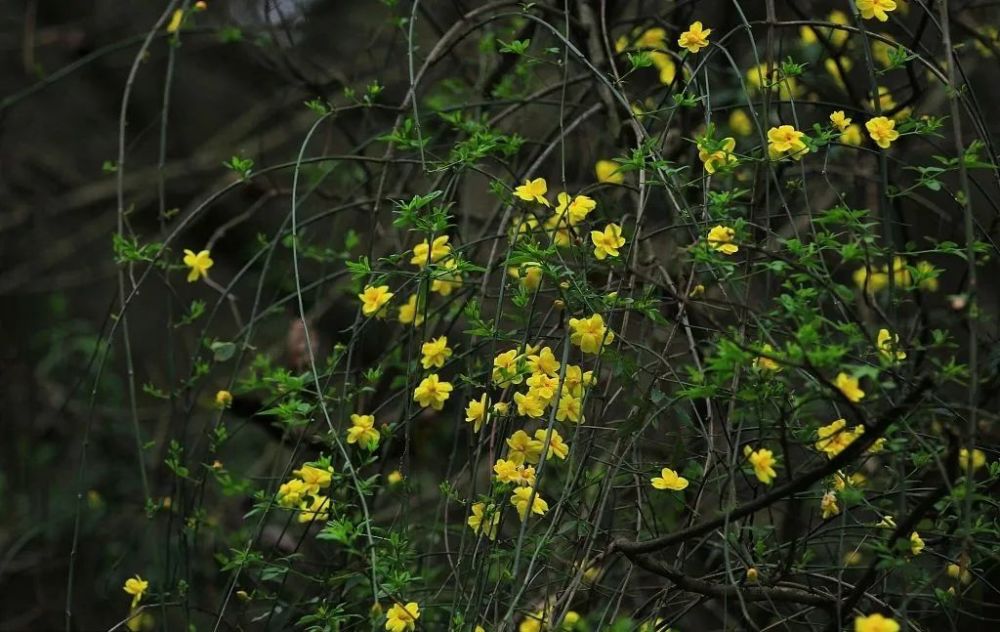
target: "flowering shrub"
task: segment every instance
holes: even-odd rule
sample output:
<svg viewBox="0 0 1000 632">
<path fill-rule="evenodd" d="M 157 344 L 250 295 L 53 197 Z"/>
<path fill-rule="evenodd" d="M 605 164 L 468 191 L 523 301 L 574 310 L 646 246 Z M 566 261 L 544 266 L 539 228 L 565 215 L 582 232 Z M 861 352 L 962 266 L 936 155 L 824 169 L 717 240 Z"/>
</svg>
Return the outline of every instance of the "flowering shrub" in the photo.
<svg viewBox="0 0 1000 632">
<path fill-rule="evenodd" d="M 159 207 L 128 184 L 147 159 L 135 146 L 149 115 L 124 107 L 117 156 L 108 170 L 117 199 L 114 251 L 116 297 L 77 399 L 88 404 L 69 475 L 74 501 L 65 625 L 162 629 L 643 631 L 963 629 L 996 616 L 1000 463 L 993 431 L 1000 399 L 997 311 L 998 169 L 989 113 L 970 68 L 997 63 L 996 9 L 954 1 L 406 3 L 384 0 L 337 10 L 376 23 L 371 36 L 391 64 L 355 73 L 348 59 L 309 61 L 309 14 L 242 31 L 217 3 L 168 2 L 135 56 L 134 80 L 168 94 L 184 85 L 186 65 L 214 63 L 199 46 L 218 38 L 266 57 L 294 88 L 287 141 L 259 151 L 220 137 L 230 158 L 170 212 L 163 155 L 185 112 L 160 119 Z M 107 424 L 117 430 L 117 452 L 87 440 Z M 91 516 L 130 526 L 103 543 Z M 154 55 L 166 58 L 167 82 L 143 66 Z M 100 614 L 79 615 L 86 598 L 103 602 Z"/>
</svg>

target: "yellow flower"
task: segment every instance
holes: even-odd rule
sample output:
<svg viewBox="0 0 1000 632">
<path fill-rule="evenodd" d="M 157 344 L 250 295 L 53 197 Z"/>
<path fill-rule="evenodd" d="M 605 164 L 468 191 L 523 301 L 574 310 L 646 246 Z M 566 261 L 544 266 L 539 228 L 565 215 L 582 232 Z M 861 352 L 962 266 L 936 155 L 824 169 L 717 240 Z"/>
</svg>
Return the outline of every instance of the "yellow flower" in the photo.
<svg viewBox="0 0 1000 632">
<path fill-rule="evenodd" d="M 513 194 L 520 199 L 527 201 L 533 201 L 547 206 L 551 206 L 550 202 L 545 198 L 547 191 L 547 184 L 545 178 L 538 178 L 534 180 L 525 180 L 524 184 L 516 187 Z"/>
<path fill-rule="evenodd" d="M 800 40 L 803 46 L 808 46 L 818 42 L 818 38 L 813 27 L 807 26 L 801 26 L 799 30 Z"/>
<path fill-rule="evenodd" d="M 512 483 L 519 477 L 518 468 L 523 467 L 523 463 L 519 463 L 513 460 L 498 459 L 494 465 L 493 470 L 496 475 L 497 480 L 502 483 Z"/>
<path fill-rule="evenodd" d="M 540 286 L 542 279 L 543 272 L 541 267 L 536 264 L 526 264 L 523 269 L 523 273 L 515 267 L 511 267 L 508 271 L 509 275 L 516 279 L 519 279 L 522 286 L 529 291 L 534 291 Z"/>
<path fill-rule="evenodd" d="M 903 287 L 909 287 L 912 283 L 912 278 L 905 260 L 901 257 L 893 257 L 893 279 L 896 286 Z M 883 272 L 887 272 L 888 270 L 886 266 L 883 266 Z"/>
<path fill-rule="evenodd" d="M 518 430 L 512 435 L 506 441 L 510 449 L 508 457 L 516 463 L 526 462 L 532 464 L 537 464 L 540 459 L 543 446 L 543 442 L 532 438 L 523 430 Z"/>
<path fill-rule="evenodd" d="M 918 282 L 918 287 L 922 290 L 933 292 L 938 290 L 939 283 L 937 278 L 940 273 L 929 261 L 918 261 L 915 267 L 917 272 Z"/>
<path fill-rule="evenodd" d="M 832 44 L 836 47 L 842 46 L 850 36 L 850 32 L 842 29 L 831 29 L 830 38 Z M 850 25 L 850 19 L 848 15 L 842 11 L 838 10 L 832 10 L 828 16 L 828 21 L 835 24 L 842 25 Z"/>
<path fill-rule="evenodd" d="M 545 624 L 546 624 L 544 611 L 538 611 L 532 614 L 528 614 L 523 618 L 518 627 L 518 632 L 541 632 L 545 629 Z"/>
<path fill-rule="evenodd" d="M 124 582 L 123 591 L 132 596 L 131 608 L 135 608 L 141 600 L 148 589 L 149 584 L 147 580 L 142 579 L 138 574 L 133 577 L 128 579 Z"/>
<path fill-rule="evenodd" d="M 680 491 L 688 487 L 689 481 L 678 474 L 675 470 L 668 468 L 662 468 L 660 477 L 651 478 L 651 484 L 655 489 L 676 491 Z"/>
<path fill-rule="evenodd" d="M 699 158 L 703 163 L 705 171 L 710 174 L 714 174 L 718 168 L 728 166 L 738 162 L 738 158 L 732 153 L 735 149 L 736 143 L 734 138 L 730 137 L 725 137 L 721 142 L 720 148 L 714 151 L 704 148 L 704 143 L 699 142 Z"/>
<path fill-rule="evenodd" d="M 843 110 L 839 110 L 832 113 L 829 118 L 831 122 L 837 130 L 844 132 L 851 125 L 852 119 L 846 116 Z"/>
<path fill-rule="evenodd" d="M 581 570 L 582 580 L 587 584 L 594 584 L 599 579 L 602 569 L 599 565 L 592 564 L 585 560 L 573 564 L 580 572 Z"/>
<path fill-rule="evenodd" d="M 846 84 L 843 73 L 849 72 L 853 66 L 853 62 L 848 57 L 841 57 L 839 63 L 833 58 L 827 58 L 823 64 L 827 72 L 833 79 L 836 84 L 846 91 Z"/>
<path fill-rule="evenodd" d="M 837 497 L 835 491 L 828 491 L 822 496 L 820 508 L 822 513 L 822 517 L 824 520 L 837 515 L 841 512 L 837 501 Z"/>
<path fill-rule="evenodd" d="M 502 483 L 512 483 L 516 485 L 534 485 L 536 472 L 534 467 L 524 465 L 523 461 L 498 459 L 493 468 L 495 474 L 498 481 Z M 523 458 L 522 454 L 518 453 L 518 458 Z"/>
<path fill-rule="evenodd" d="M 860 425 L 856 426 L 852 431 L 846 430 L 846 421 L 843 419 L 837 419 L 826 426 L 820 427 L 817 432 L 818 438 L 815 444 L 815 448 L 827 454 L 828 458 L 832 458 L 841 452 L 855 440 L 864 433 L 864 427 Z"/>
<path fill-rule="evenodd" d="M 863 140 L 862 128 L 857 124 L 852 123 L 840 136 L 839 140 L 842 144 L 852 146 L 860 146 Z"/>
<path fill-rule="evenodd" d="M 391 299 L 394 295 L 385 284 L 377 287 L 369 285 L 364 288 L 364 292 L 358 295 L 362 303 L 362 313 L 366 316 L 371 316 L 377 314 Z"/>
<path fill-rule="evenodd" d="M 748 454 L 748 459 L 752 466 L 756 477 L 764 484 L 769 485 L 773 481 L 776 476 L 776 472 L 773 467 L 777 462 L 773 455 L 773 451 L 766 449 L 759 449 Z"/>
<path fill-rule="evenodd" d="M 515 507 L 522 522 L 527 518 L 529 511 L 529 500 L 533 494 L 535 499 L 531 500 L 530 512 L 539 515 L 544 515 L 549 509 L 548 504 L 535 490 L 533 487 L 519 487 L 513 491 L 510 501 Z"/>
<path fill-rule="evenodd" d="M 539 221 L 533 214 L 523 214 L 512 223 L 508 233 L 510 237 L 511 241 L 518 241 L 522 236 L 529 235 L 533 235 L 539 227 Z"/>
<path fill-rule="evenodd" d="M 534 394 L 530 392 L 528 394 L 520 393 L 514 393 L 514 399 L 518 410 L 518 414 L 534 418 L 540 417 L 543 415 L 547 402 L 541 399 Z"/>
<path fill-rule="evenodd" d="M 888 274 L 883 271 L 873 271 L 869 268 L 859 268 L 852 275 L 854 282 L 858 289 L 865 290 L 869 293 L 873 294 L 883 289 L 888 286 Z"/>
<path fill-rule="evenodd" d="M 885 23 L 888 19 L 887 13 L 897 9 L 897 3 L 893 0 L 856 0 L 856 5 L 863 19 L 876 19 Z"/>
<path fill-rule="evenodd" d="M 915 531 L 910 534 L 910 550 L 912 555 L 916 556 L 920 554 L 924 549 L 926 545 L 918 533 Z"/>
<path fill-rule="evenodd" d="M 610 223 L 605 227 L 603 231 L 591 231 L 591 239 L 594 245 L 594 256 L 599 260 L 603 260 L 607 257 L 619 257 L 619 250 L 626 242 L 625 238 L 621 236 L 621 227 L 614 223 Z"/>
<path fill-rule="evenodd" d="M 729 126 L 733 133 L 742 136 L 749 136 L 753 130 L 753 124 L 750 118 L 743 109 L 734 109 L 730 114 L 728 121 Z"/>
<path fill-rule="evenodd" d="M 493 363 L 492 381 L 498 385 L 519 384 L 523 381 L 523 377 L 518 369 L 518 361 L 520 357 L 517 351 L 513 349 L 506 352 L 501 353 L 496 356 Z"/>
<path fill-rule="evenodd" d="M 565 247 L 572 244 L 575 236 L 575 231 L 571 228 L 568 215 L 564 212 L 557 211 L 546 220 L 544 226 L 548 232 L 552 243 L 558 247 Z M 535 267 L 538 271 L 535 278 L 540 280 L 541 270 Z M 523 284 L 530 289 L 534 289 L 525 283 Z"/>
<path fill-rule="evenodd" d="M 970 583 L 972 579 L 971 573 L 968 569 L 971 563 L 967 554 L 963 553 L 959 556 L 958 564 L 952 563 L 947 565 L 946 571 L 948 576 L 959 581 L 964 584 Z"/>
<path fill-rule="evenodd" d="M 897 526 L 892 515 L 887 514 L 875 525 L 879 528 L 889 529 L 893 529 L 897 528 Z"/>
<path fill-rule="evenodd" d="M 527 356 L 527 366 L 532 373 L 541 373 L 553 377 L 557 375 L 560 367 L 560 363 L 556 358 L 550 347 L 545 346 L 536 354 L 531 354 Z"/>
<path fill-rule="evenodd" d="M 557 430 L 553 428 L 549 438 L 549 442 L 548 451 L 546 455 L 546 460 L 550 459 L 554 456 L 561 460 L 565 460 L 568 454 L 569 447 Z M 543 446 L 546 435 L 546 429 L 537 429 L 534 435 L 536 440 Z"/>
<path fill-rule="evenodd" d="M 432 244 L 428 244 L 426 239 L 414 247 L 412 256 L 410 263 L 422 269 L 429 263 L 435 263 L 441 260 L 450 254 L 449 235 L 442 235 L 435 238 Z"/>
<path fill-rule="evenodd" d="M 104 501 L 101 495 L 97 490 L 92 489 L 88 490 L 86 495 L 87 499 L 88 506 L 92 509 L 96 510 L 102 508 Z"/>
<path fill-rule="evenodd" d="M 865 397 L 865 392 L 859 388 L 859 380 L 840 371 L 836 377 L 834 384 L 849 401 L 856 403 Z"/>
<path fill-rule="evenodd" d="M 894 129 L 895 125 L 895 121 L 884 116 L 880 116 L 867 121 L 865 125 L 872 140 L 882 149 L 888 149 L 893 141 L 899 137 L 899 132 Z"/>
<path fill-rule="evenodd" d="M 660 27 L 653 27 L 643 32 L 635 42 L 636 48 L 650 48 L 654 49 L 658 48 L 662 49 L 666 48 L 666 30 Z"/>
<path fill-rule="evenodd" d="M 496 538 L 497 527 L 500 517 L 500 513 L 496 511 L 492 505 L 488 507 L 482 502 L 472 504 L 471 513 L 467 520 L 467 525 L 477 534 L 481 533 L 492 540 Z"/>
<path fill-rule="evenodd" d="M 845 43 L 849 36 L 849 32 L 839 29 L 824 29 L 820 30 L 825 34 L 835 48 L 839 48 Z M 813 27 L 804 26 L 800 28 L 800 36 L 803 44 L 808 45 L 816 43 L 819 40 Z M 843 11 L 833 10 L 826 19 L 830 22 L 841 25 L 845 25 L 849 24 L 849 18 Z"/>
<path fill-rule="evenodd" d="M 888 68 L 892 63 L 890 53 L 896 48 L 891 44 L 887 43 L 878 39 L 873 38 L 871 42 L 872 57 L 876 61 L 884 68 Z M 882 34 L 885 38 L 890 36 Z"/>
<path fill-rule="evenodd" d="M 365 448 L 372 450 L 377 447 L 380 438 L 380 434 L 378 430 L 374 428 L 375 421 L 373 415 L 367 415 L 351 414 L 350 418 L 353 425 L 348 429 L 347 436 L 347 443 L 352 444 L 356 443 Z"/>
<path fill-rule="evenodd" d="M 184 250 L 185 255 L 183 259 L 183 263 L 190 268 L 187 278 L 187 282 L 195 282 L 200 278 L 207 278 L 207 271 L 214 265 L 214 261 L 211 259 L 209 250 L 201 250 L 196 254 L 188 249 Z"/>
<path fill-rule="evenodd" d="M 572 318 L 568 321 L 572 331 L 570 340 L 573 344 L 578 345 L 583 353 L 598 354 L 603 345 L 611 344 L 615 338 L 614 334 L 606 327 L 601 314 L 594 314 L 590 317 L 581 319 Z"/>
<path fill-rule="evenodd" d="M 453 290 L 461 286 L 463 277 L 457 270 L 458 266 L 458 261 L 453 258 L 443 263 L 443 270 L 439 269 L 432 274 L 431 291 L 439 294 L 443 296 L 449 296 Z"/>
<path fill-rule="evenodd" d="M 862 563 L 863 559 L 862 555 L 859 551 L 855 550 L 853 551 L 849 551 L 844 554 L 843 563 L 846 566 L 856 566 Z"/>
<path fill-rule="evenodd" d="M 330 498 L 320 495 L 311 496 L 311 501 L 307 502 L 302 502 L 297 518 L 299 523 L 307 523 L 323 521 L 327 520 L 329 516 L 328 512 L 330 503 Z"/>
<path fill-rule="evenodd" d="M 656 617 L 655 619 L 650 619 L 643 622 L 638 628 L 637 632 L 677 632 L 673 629 L 664 627 L 664 619 L 660 617 Z"/>
<path fill-rule="evenodd" d="M 389 485 L 396 485 L 400 483 L 404 480 L 404 475 L 398 470 L 394 470 L 388 474 L 386 479 Z"/>
<path fill-rule="evenodd" d="M 708 245 L 715 250 L 728 256 L 736 253 L 739 249 L 737 245 L 733 242 L 735 238 L 735 229 L 722 225 L 717 225 L 709 231 L 707 238 Z"/>
<path fill-rule="evenodd" d="M 556 419 L 560 421 L 570 421 L 575 423 L 579 423 L 583 420 L 582 407 L 582 399 L 569 394 L 565 394 L 560 398 L 556 413 Z"/>
<path fill-rule="evenodd" d="M 528 396 L 538 398 L 545 406 L 553 399 L 559 386 L 559 381 L 557 377 L 547 375 L 544 373 L 535 373 L 527 379 L 526 383 L 529 387 Z"/>
<path fill-rule="evenodd" d="M 800 158 L 809 151 L 807 146 L 802 140 L 804 133 L 797 130 L 791 125 L 780 125 L 782 126 L 770 128 L 767 134 L 769 155 L 772 159 L 776 159 L 787 153 L 791 154 L 796 159 Z"/>
<path fill-rule="evenodd" d="M 689 30 L 682 33 L 678 40 L 678 45 L 693 54 L 697 53 L 703 48 L 707 47 L 709 44 L 708 36 L 712 33 L 712 29 L 704 29 L 701 21 L 696 21 L 690 25 Z"/>
<path fill-rule="evenodd" d="M 758 583 L 759 579 L 759 571 L 754 567 L 749 567 L 746 572 L 746 582 L 749 584 L 754 584 Z"/>
<path fill-rule="evenodd" d="M 558 196 L 559 204 L 555 210 L 557 214 L 566 214 L 570 225 L 575 225 L 583 222 L 586 218 L 596 207 L 596 201 L 585 195 L 577 195 L 570 199 L 569 195 L 561 192 Z"/>
<path fill-rule="evenodd" d="M 985 453 L 978 449 L 973 449 L 970 456 L 968 448 L 961 448 L 959 452 L 959 465 L 968 472 L 975 472 L 982 468 L 986 462 L 986 457 Z"/>
<path fill-rule="evenodd" d="M 473 423 L 473 428 L 474 432 L 478 432 L 487 419 L 489 406 L 487 393 L 483 393 L 479 399 L 470 401 L 465 409 L 466 417 L 466 422 Z"/>
<path fill-rule="evenodd" d="M 777 89 L 779 98 L 783 100 L 788 100 L 800 94 L 801 90 L 794 77 L 779 77 L 779 70 L 774 68 L 769 78 L 767 76 L 767 63 L 762 63 L 749 69 L 746 75 L 746 81 L 751 91 L 760 91 L 766 88 Z"/>
<path fill-rule="evenodd" d="M 173 13 L 169 22 L 166 28 L 166 32 L 172 34 L 178 32 L 182 24 L 184 16 L 184 11 L 180 9 L 176 9 Z"/>
<path fill-rule="evenodd" d="M 294 476 L 299 477 L 306 487 L 308 493 L 313 494 L 317 493 L 321 489 L 325 489 L 331 484 L 333 468 L 324 469 L 308 464 L 304 464 L 301 468 L 293 471 Z"/>
<path fill-rule="evenodd" d="M 859 472 L 854 473 L 850 477 L 846 477 L 840 470 L 833 475 L 834 487 L 836 491 L 842 491 L 848 486 L 859 488 L 865 484 L 866 480 L 865 475 Z"/>
<path fill-rule="evenodd" d="M 877 90 L 878 98 L 878 108 L 882 111 L 886 111 L 894 109 L 897 105 L 889 88 L 885 86 L 878 86 Z M 870 106 L 874 110 L 876 107 L 874 98 L 868 101 Z"/>
<path fill-rule="evenodd" d="M 277 495 L 277 501 L 280 506 L 290 508 L 298 506 L 311 491 L 309 485 L 303 481 L 297 478 L 293 478 L 281 485 L 278 490 Z"/>
<path fill-rule="evenodd" d="M 148 611 L 137 612 L 133 607 L 129 614 L 130 618 L 126 621 L 126 628 L 131 632 L 139 632 L 143 630 L 151 630 L 155 629 L 155 617 Z"/>
<path fill-rule="evenodd" d="M 619 185 L 623 184 L 625 177 L 618 164 L 611 160 L 601 159 L 596 162 L 595 167 L 595 172 L 598 182 L 605 184 L 612 184 Z"/>
<path fill-rule="evenodd" d="M 448 346 L 448 341 L 446 336 L 442 336 L 422 344 L 421 351 L 423 356 L 421 361 L 423 368 L 428 369 L 432 367 L 443 368 L 447 359 L 452 355 L 452 351 Z"/>
<path fill-rule="evenodd" d="M 884 357 L 890 360 L 899 361 L 906 359 L 907 355 L 904 351 L 899 350 L 899 338 L 898 334 L 891 334 L 887 329 L 883 328 L 878 331 L 876 343 L 879 351 Z"/>
<path fill-rule="evenodd" d="M 218 390 L 215 396 L 215 403 L 218 408 L 227 408 L 231 406 L 233 399 L 232 393 L 227 390 Z"/>
<path fill-rule="evenodd" d="M 780 372 L 782 367 L 774 360 L 762 354 L 753 360 L 753 367 L 763 371 L 769 371 Z M 761 350 L 764 354 L 773 355 L 774 351 L 770 344 L 765 343 L 762 347 Z"/>
<path fill-rule="evenodd" d="M 413 398 L 416 401 L 423 407 L 430 407 L 436 410 L 442 410 L 445 402 L 447 401 L 453 388 L 449 382 L 441 382 L 436 372 L 423 379 L 414 391 Z"/>
<path fill-rule="evenodd" d="M 573 396 L 579 398 L 583 395 L 584 388 L 591 386 L 594 383 L 593 372 L 589 371 L 583 372 L 580 366 L 576 365 L 567 365 L 564 380 L 564 388 Z"/>
<path fill-rule="evenodd" d="M 659 72 L 659 79 L 662 85 L 669 85 L 673 83 L 676 77 L 676 65 L 671 56 L 665 52 L 659 51 L 653 51 L 648 54 Z"/>
<path fill-rule="evenodd" d="M 417 295 L 413 294 L 409 298 L 406 303 L 399 308 L 398 319 L 402 324 L 412 324 L 415 328 L 424 322 L 424 316 L 422 306 L 418 307 Z"/>
<path fill-rule="evenodd" d="M 565 615 L 562 622 L 562 628 L 565 630 L 570 630 L 574 628 L 581 619 L 581 617 L 578 612 L 572 611 L 568 611 Z"/>
<path fill-rule="evenodd" d="M 855 618 L 854 632 L 899 632 L 900 628 L 899 624 L 892 619 L 885 617 L 878 613 L 874 614 Z"/>
<path fill-rule="evenodd" d="M 398 603 L 394 604 L 387 613 L 387 620 L 384 628 L 389 632 L 405 632 L 415 630 L 415 622 L 420 616 L 420 610 L 417 602 L 409 602 L 404 606 Z"/>
</svg>

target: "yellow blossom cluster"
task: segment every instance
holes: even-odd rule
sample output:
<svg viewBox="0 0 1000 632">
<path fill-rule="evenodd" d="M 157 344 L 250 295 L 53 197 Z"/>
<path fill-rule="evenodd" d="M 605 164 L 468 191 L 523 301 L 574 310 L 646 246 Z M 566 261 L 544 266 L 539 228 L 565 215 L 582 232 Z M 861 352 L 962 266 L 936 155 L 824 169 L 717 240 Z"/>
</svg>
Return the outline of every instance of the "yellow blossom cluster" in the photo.
<svg viewBox="0 0 1000 632">
<path fill-rule="evenodd" d="M 876 269 L 869 267 L 862 267 L 855 270 L 852 277 L 856 287 L 869 294 L 875 294 L 889 287 L 890 275 L 887 265 L 883 265 Z M 916 287 L 922 291 L 934 292 L 939 288 L 938 277 L 940 273 L 930 262 L 921 260 L 916 262 L 914 269 L 916 273 Z M 892 265 L 892 282 L 897 289 L 905 289 L 914 287 L 914 277 L 905 260 L 901 257 L 894 257 Z"/>
<path fill-rule="evenodd" d="M 579 423 L 583 421 L 582 407 L 586 392 L 594 383 L 594 374 L 578 365 L 563 364 L 556 357 L 551 347 L 538 344 L 501 352 L 494 358 L 491 379 L 492 383 L 505 391 L 523 385 L 526 389 L 513 391 L 513 410 L 505 401 L 492 404 L 489 393 L 485 392 L 470 400 L 465 409 L 466 421 L 473 424 L 473 431 L 477 433 L 492 415 L 505 415 L 515 410 L 517 415 L 534 419 L 543 417 L 547 410 L 558 422 Z M 523 522 L 530 514 L 544 515 L 550 507 L 539 491 L 535 467 L 543 460 L 565 460 L 569 453 L 569 445 L 557 427 L 539 427 L 532 433 L 525 429 L 518 429 L 505 440 L 506 451 L 493 464 L 493 473 L 497 484 L 513 486 L 510 502 Z M 500 516 L 499 508 L 485 501 L 472 504 L 467 524 L 475 533 L 495 538 Z M 610 336 L 599 315 L 594 315 L 598 320 L 584 328 L 580 336 Z M 581 338 L 572 342 L 595 352 L 600 342 Z"/>
<path fill-rule="evenodd" d="M 556 195 L 557 202 L 554 208 L 547 197 L 548 185 L 544 178 L 526 179 L 524 183 L 514 188 L 514 196 L 523 201 L 537 203 L 553 210 L 541 227 L 555 245 L 562 247 L 568 246 L 576 240 L 576 227 L 587 219 L 588 215 L 596 209 L 597 204 L 594 199 L 586 195 L 571 195 L 566 192 L 561 192 Z M 624 244 L 624 240 L 621 236 L 621 227 L 616 224 L 610 224 L 600 234 L 599 239 L 594 237 L 600 231 L 592 231 L 595 246 L 595 256 L 600 259 L 610 256 L 617 256 L 617 248 Z M 541 226 L 534 215 L 527 214 L 514 224 L 513 239 L 533 232 Z M 598 162 L 598 176 L 608 181 L 620 182 L 622 174 L 614 172 L 618 166 L 607 161 Z M 540 267 L 535 274 L 540 275 Z"/>
<path fill-rule="evenodd" d="M 324 521 L 328 518 L 331 501 L 329 497 L 321 493 L 325 489 L 329 488 L 332 480 L 333 470 L 332 466 L 313 463 L 304 463 L 301 468 L 293 471 L 293 476 L 279 487 L 276 500 L 279 506 L 298 510 L 297 520 L 301 523 L 310 523 L 316 521 Z"/>
<path fill-rule="evenodd" d="M 865 426 L 858 424 L 848 431 L 846 420 L 838 419 L 829 424 L 821 427 L 817 431 L 817 440 L 814 445 L 816 449 L 826 454 L 828 458 L 832 459 L 854 442 L 858 438 L 864 434 Z M 885 438 L 881 437 L 868 448 L 867 453 L 878 453 L 884 448 Z"/>
</svg>

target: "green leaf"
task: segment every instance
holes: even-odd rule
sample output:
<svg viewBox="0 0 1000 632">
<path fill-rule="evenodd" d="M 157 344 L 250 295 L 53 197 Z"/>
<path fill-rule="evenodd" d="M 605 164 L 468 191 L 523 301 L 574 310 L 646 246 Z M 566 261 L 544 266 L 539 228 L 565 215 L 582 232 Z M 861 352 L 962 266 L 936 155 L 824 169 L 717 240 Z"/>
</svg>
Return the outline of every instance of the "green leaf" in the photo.
<svg viewBox="0 0 1000 632">
<path fill-rule="evenodd" d="M 214 360 L 218 362 L 224 362 L 230 359 L 234 354 L 237 346 L 231 342 L 214 342 L 209 346 L 213 353 Z"/>
</svg>

